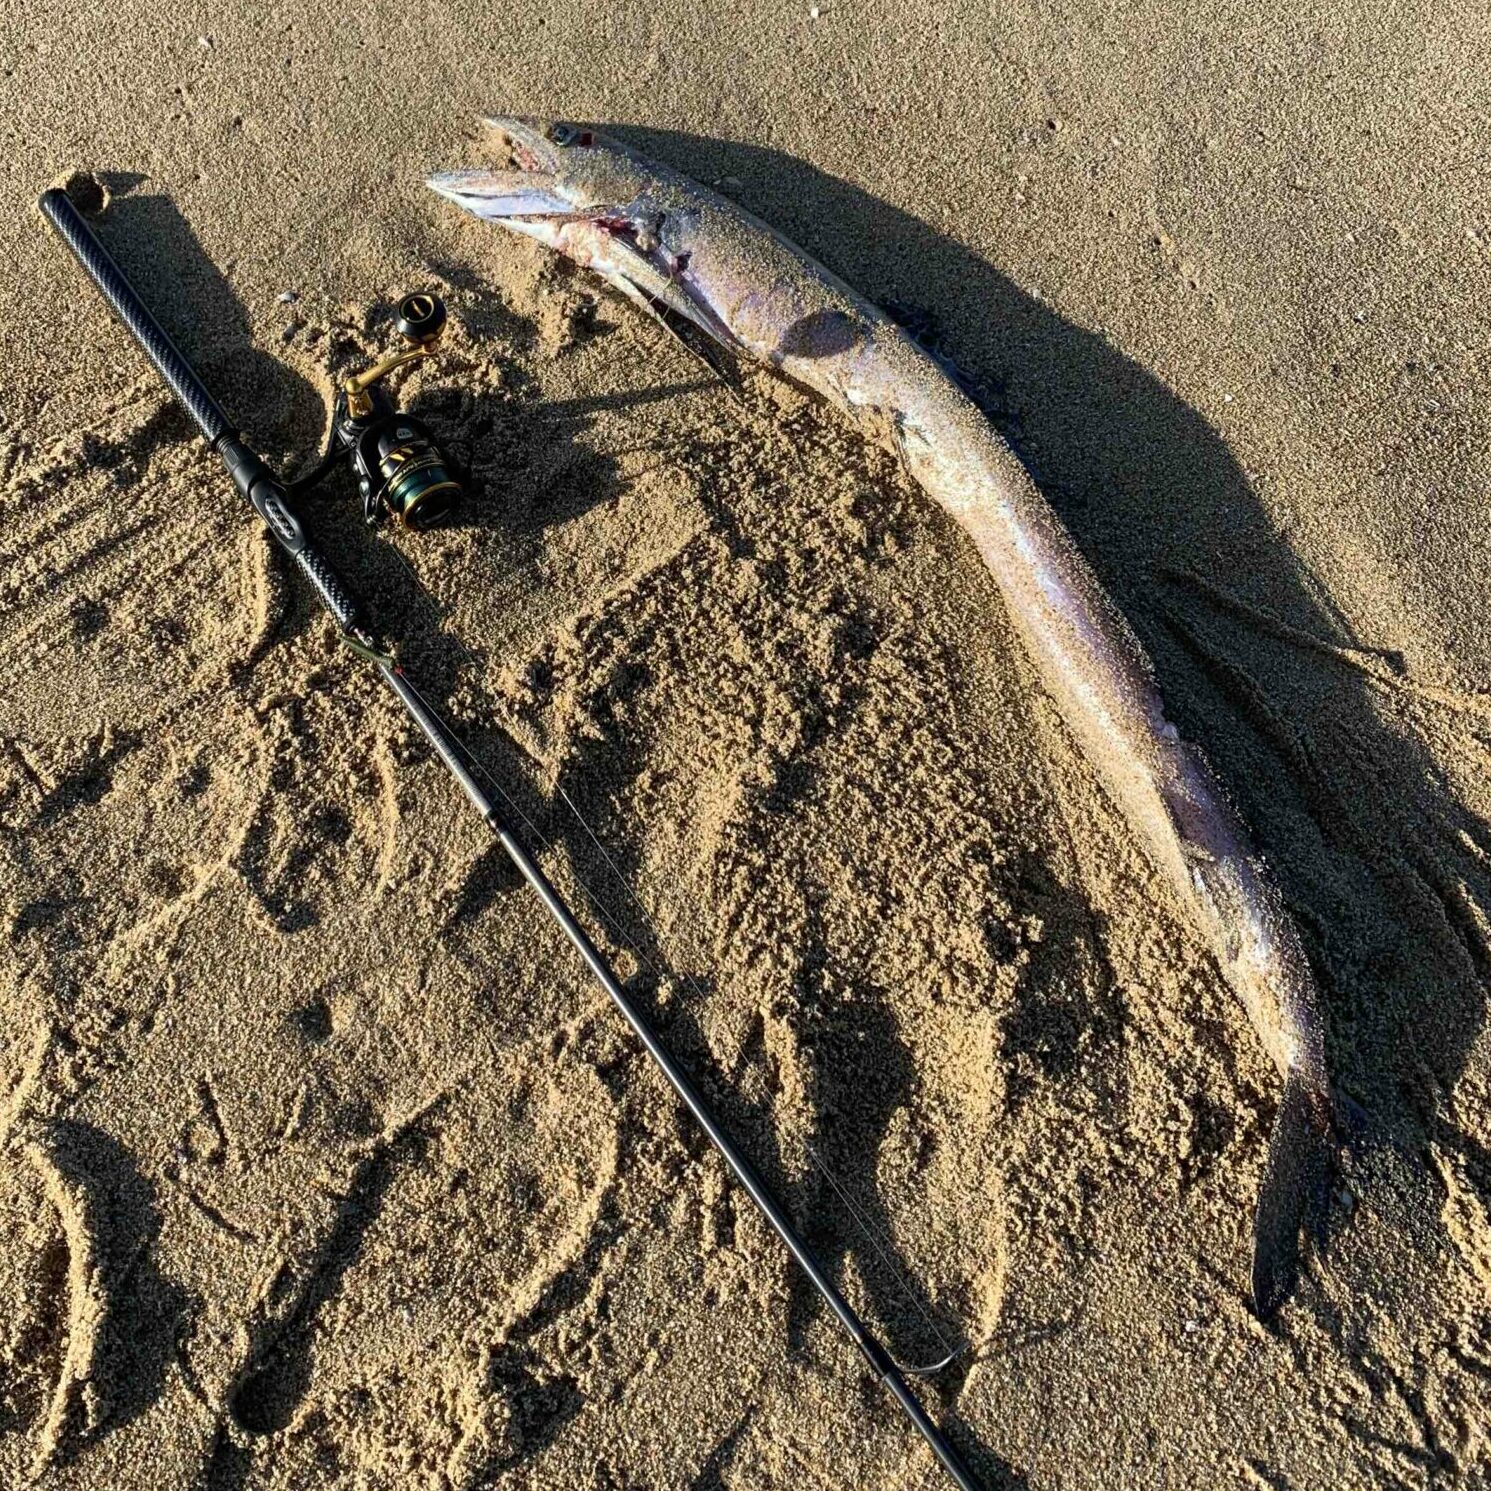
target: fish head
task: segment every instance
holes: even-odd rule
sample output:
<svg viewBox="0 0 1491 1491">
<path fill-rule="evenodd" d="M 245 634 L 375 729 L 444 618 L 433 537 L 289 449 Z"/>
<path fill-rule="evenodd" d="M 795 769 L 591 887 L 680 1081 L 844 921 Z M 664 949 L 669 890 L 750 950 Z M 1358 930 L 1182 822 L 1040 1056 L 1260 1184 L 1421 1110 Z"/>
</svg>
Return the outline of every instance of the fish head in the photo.
<svg viewBox="0 0 1491 1491">
<path fill-rule="evenodd" d="M 496 158 L 494 165 L 443 172 L 427 179 L 429 187 L 476 217 L 533 238 L 601 276 L 672 331 L 689 339 L 688 328 L 728 347 L 735 342 L 706 291 L 688 271 L 701 219 L 697 200 L 709 195 L 589 125 L 511 115 L 483 120 Z"/>
<path fill-rule="evenodd" d="M 556 121 L 514 116 L 482 120 L 494 162 L 491 166 L 443 172 L 429 178 L 427 185 L 477 217 L 524 231 L 524 220 L 564 220 L 603 214 L 608 210 L 621 213 L 647 190 L 646 174 L 617 143 L 587 127 Z"/>
</svg>

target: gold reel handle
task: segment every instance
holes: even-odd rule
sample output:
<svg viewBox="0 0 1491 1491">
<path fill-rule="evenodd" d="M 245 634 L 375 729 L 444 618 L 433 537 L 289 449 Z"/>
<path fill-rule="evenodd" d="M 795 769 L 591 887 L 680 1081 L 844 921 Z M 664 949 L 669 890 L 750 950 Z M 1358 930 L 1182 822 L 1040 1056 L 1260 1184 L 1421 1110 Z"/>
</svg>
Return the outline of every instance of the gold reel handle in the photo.
<svg viewBox="0 0 1491 1491">
<path fill-rule="evenodd" d="M 346 380 L 343 389 L 348 414 L 355 418 L 365 417 L 372 412 L 372 402 L 368 391 L 377 383 L 399 368 L 435 354 L 447 320 L 445 307 L 440 297 L 428 292 L 417 292 L 403 298 L 398 308 L 396 324 L 402 336 L 413 345 L 409 349 L 390 355 L 362 373 Z"/>
</svg>

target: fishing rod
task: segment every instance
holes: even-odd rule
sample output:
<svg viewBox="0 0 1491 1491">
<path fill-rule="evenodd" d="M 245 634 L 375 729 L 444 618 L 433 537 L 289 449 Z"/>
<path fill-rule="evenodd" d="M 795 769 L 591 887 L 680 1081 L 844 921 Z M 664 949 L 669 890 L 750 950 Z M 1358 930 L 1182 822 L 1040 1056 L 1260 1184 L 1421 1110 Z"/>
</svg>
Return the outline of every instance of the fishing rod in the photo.
<svg viewBox="0 0 1491 1491">
<path fill-rule="evenodd" d="M 391 650 L 379 641 L 355 598 L 296 517 L 290 501 L 346 461 L 356 478 L 369 525 L 387 513 L 409 528 L 425 529 L 448 517 L 461 494 L 461 481 L 426 427 L 400 410 L 383 382 L 395 369 L 432 355 L 447 318 L 438 296 L 420 293 L 406 298 L 399 307 L 398 328 L 412 347 L 343 382 L 336 397 L 327 448 L 319 462 L 295 482 L 283 482 L 251 448 L 139 296 L 64 189 L 43 192 L 37 205 L 181 404 L 231 479 L 305 579 L 349 646 L 375 668 L 643 1045 L 645 1050 L 891 1395 L 960 1491 L 981 1491 L 968 1467 L 914 1395 L 894 1360 L 848 1303 L 776 1197 L 660 1037 L 477 777 L 485 770 L 408 678 Z"/>
</svg>

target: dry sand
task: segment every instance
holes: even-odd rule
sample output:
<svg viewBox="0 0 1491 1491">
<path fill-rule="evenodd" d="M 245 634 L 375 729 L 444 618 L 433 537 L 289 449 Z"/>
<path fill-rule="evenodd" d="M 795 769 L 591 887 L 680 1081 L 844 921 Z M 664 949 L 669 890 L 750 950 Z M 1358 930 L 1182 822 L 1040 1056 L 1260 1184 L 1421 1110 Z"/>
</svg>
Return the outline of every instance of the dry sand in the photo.
<svg viewBox="0 0 1491 1491">
<path fill-rule="evenodd" d="M 236 9 L 129 0 L 105 9 L 12 5 L 0 20 L 0 251 L 8 268 L 0 390 L 0 1204 L 0 1485 L 91 1488 L 936 1487 L 940 1477 L 363 666 L 336 645 L 32 206 L 38 190 L 76 167 L 104 173 L 114 197 L 100 231 L 254 440 L 289 466 L 318 443 L 333 378 L 390 345 L 389 304 L 411 287 L 440 289 L 453 311 L 448 356 L 406 388 L 479 478 L 463 526 L 418 539 L 364 533 L 345 483 L 310 501 L 309 522 L 534 820 L 556 879 L 624 899 L 559 789 L 614 854 L 644 908 L 625 917 L 662 979 L 619 957 L 876 1326 L 910 1359 L 963 1331 L 971 1348 L 926 1394 L 992 1487 L 1406 1487 L 1491 1484 L 1491 1058 L 1484 1026 L 1491 955 L 1488 435 L 1491 157 L 1484 7 L 1279 4 L 883 7 L 843 0 L 750 7 L 300 3 Z M 929 314 L 1154 653 L 1173 711 L 1210 751 L 1276 866 L 1321 975 L 1337 1079 L 1369 1111 L 1374 1144 L 1336 1203 L 1332 1246 L 1271 1330 L 1245 1309 L 1249 1220 L 1277 1086 L 1252 1032 L 1044 703 L 966 541 L 828 412 L 757 376 L 735 404 L 624 303 L 422 191 L 426 171 L 481 158 L 472 118 L 481 108 L 596 120 L 744 202 L 866 292 Z M 916 1288 L 909 1299 L 857 1232 L 812 1158 L 816 1153 L 867 1210 Z"/>
</svg>

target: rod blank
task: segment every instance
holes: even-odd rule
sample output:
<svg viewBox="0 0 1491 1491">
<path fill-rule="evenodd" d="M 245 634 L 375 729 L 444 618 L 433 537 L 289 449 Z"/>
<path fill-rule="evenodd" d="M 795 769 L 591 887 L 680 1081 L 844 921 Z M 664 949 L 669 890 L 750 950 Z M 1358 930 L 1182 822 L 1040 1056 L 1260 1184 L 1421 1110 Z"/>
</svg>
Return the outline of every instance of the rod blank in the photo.
<svg viewBox="0 0 1491 1491">
<path fill-rule="evenodd" d="M 225 413 L 147 308 L 65 192 L 55 188 L 40 197 L 40 208 L 223 461 L 239 490 L 298 564 L 314 592 L 358 651 L 369 657 L 439 758 L 645 1047 L 647 1053 L 824 1300 L 960 1491 L 981 1491 L 970 1470 L 920 1404 L 889 1355 L 840 1292 L 787 1213 L 675 1058 L 470 769 L 465 747 L 389 656 L 377 649 L 360 622 L 357 604 L 288 508 L 284 485 L 235 434 Z"/>
</svg>

